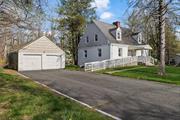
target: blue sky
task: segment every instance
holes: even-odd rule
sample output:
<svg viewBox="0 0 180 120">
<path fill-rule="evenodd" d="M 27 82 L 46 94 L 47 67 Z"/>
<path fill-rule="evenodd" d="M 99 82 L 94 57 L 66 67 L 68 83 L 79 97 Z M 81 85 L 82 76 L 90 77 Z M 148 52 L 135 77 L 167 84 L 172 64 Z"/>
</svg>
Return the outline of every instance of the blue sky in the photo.
<svg viewBox="0 0 180 120">
<path fill-rule="evenodd" d="M 124 24 L 125 20 L 127 16 L 125 15 L 127 15 L 126 11 L 128 7 L 128 5 L 127 0 L 95 0 L 95 2 L 97 9 L 97 14 L 100 19 L 101 20 L 105 22 L 111 23 L 118 20 L 119 21 Z"/>
<path fill-rule="evenodd" d="M 124 11 L 126 11 L 128 7 L 128 3 L 126 2 L 129 0 L 94 0 L 94 3 L 93 1 L 92 6 L 97 7 L 97 10 L 96 10 L 98 18 L 102 21 L 106 22 L 111 23 L 115 21 L 119 21 L 123 24 L 121 25 L 125 25 L 126 20 L 127 16 L 127 13 Z M 47 12 L 48 18 L 56 17 L 57 16 L 56 11 L 57 10 L 55 10 L 58 4 L 58 1 L 60 0 L 48 0 L 48 7 Z M 50 28 L 50 24 L 52 23 L 48 22 L 44 25 L 45 30 L 48 31 Z"/>
</svg>

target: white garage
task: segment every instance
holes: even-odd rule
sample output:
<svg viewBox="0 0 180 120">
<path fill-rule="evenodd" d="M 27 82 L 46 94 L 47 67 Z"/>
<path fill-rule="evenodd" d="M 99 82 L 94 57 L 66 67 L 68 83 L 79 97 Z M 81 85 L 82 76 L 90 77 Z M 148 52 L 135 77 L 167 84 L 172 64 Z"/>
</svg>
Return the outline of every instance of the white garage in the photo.
<svg viewBox="0 0 180 120">
<path fill-rule="evenodd" d="M 9 57 L 9 65 L 13 68 L 18 69 L 18 71 L 23 71 L 40 70 L 59 69 L 64 68 L 65 66 L 65 55 L 64 51 L 57 46 L 50 40 L 46 37 L 44 36 L 26 45 L 20 49 L 16 51 L 11 53 Z"/>
</svg>

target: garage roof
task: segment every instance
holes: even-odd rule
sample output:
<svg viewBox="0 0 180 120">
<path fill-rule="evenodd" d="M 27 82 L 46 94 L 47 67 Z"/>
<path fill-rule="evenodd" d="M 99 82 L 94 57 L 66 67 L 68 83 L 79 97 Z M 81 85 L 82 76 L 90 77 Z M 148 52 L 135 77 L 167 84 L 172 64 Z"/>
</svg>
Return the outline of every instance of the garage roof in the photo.
<svg viewBox="0 0 180 120">
<path fill-rule="evenodd" d="M 58 46 L 45 36 L 43 36 L 38 39 L 30 42 L 25 45 L 16 51 L 18 51 L 23 52 L 21 51 L 26 52 L 40 53 L 44 52 L 42 53 L 64 53 L 64 51 L 60 48 Z"/>
</svg>

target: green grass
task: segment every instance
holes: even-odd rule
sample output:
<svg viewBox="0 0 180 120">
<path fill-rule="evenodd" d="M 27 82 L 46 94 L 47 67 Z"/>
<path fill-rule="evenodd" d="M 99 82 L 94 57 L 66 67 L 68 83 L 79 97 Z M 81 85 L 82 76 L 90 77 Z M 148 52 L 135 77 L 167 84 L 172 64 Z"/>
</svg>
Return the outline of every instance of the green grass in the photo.
<svg viewBox="0 0 180 120">
<path fill-rule="evenodd" d="M 145 80 L 155 81 L 164 83 L 168 83 L 173 84 L 180 85 L 180 67 L 166 66 L 166 75 L 162 77 L 163 76 L 158 75 L 158 69 L 157 65 L 156 67 L 148 67 L 138 66 L 136 66 L 131 67 L 127 67 L 123 68 L 124 67 L 109 69 L 101 71 L 99 71 L 99 73 L 103 73 L 112 75 L 117 76 L 119 76 L 133 78 Z"/>
<path fill-rule="evenodd" d="M 23 79 L 17 76 L 0 73 L 0 120 L 107 120 L 111 119 L 103 115 L 81 105 L 64 97 L 58 95 L 39 85 L 38 85 L 32 81 L 31 80 Z"/>
<path fill-rule="evenodd" d="M 3 71 L 3 68 L 1 66 L 0 68 L 0 73 L 4 72 Z"/>
<path fill-rule="evenodd" d="M 83 69 L 76 65 L 66 65 L 65 69 L 68 70 L 74 70 L 79 71 L 83 70 Z"/>
<path fill-rule="evenodd" d="M 104 70 L 95 71 L 98 73 L 105 73 L 117 71 L 122 70 L 129 69 L 137 67 L 138 66 L 128 66 L 124 67 L 118 67 L 112 68 L 108 68 Z"/>
</svg>

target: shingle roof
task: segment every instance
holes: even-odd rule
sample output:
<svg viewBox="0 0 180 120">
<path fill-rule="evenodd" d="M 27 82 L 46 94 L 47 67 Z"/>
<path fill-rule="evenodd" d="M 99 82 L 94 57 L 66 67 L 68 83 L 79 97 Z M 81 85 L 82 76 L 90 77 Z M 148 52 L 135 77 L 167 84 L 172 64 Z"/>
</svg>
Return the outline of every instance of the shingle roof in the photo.
<svg viewBox="0 0 180 120">
<path fill-rule="evenodd" d="M 115 26 L 111 24 L 105 23 L 101 21 L 94 20 L 93 22 L 95 23 L 95 24 L 101 31 L 106 37 L 109 41 L 111 43 L 118 43 L 123 44 L 134 45 L 138 45 L 137 38 L 137 34 L 133 34 L 130 29 L 121 27 L 122 35 L 122 40 L 120 41 L 116 40 L 115 36 L 111 33 L 115 30 L 116 30 L 116 26 Z"/>
</svg>

